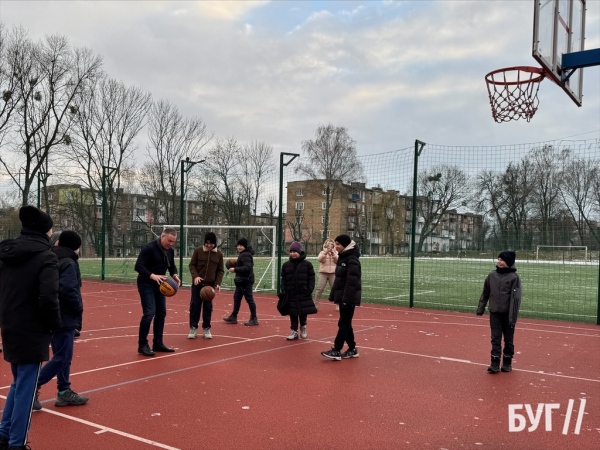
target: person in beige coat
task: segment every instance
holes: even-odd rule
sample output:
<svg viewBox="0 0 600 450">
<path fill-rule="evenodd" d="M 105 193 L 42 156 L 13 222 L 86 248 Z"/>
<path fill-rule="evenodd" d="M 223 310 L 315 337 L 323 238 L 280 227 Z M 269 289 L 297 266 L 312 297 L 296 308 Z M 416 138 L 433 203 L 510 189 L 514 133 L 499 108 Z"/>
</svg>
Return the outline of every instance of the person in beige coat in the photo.
<svg viewBox="0 0 600 450">
<path fill-rule="evenodd" d="M 323 245 L 323 249 L 318 256 L 318 262 L 320 263 L 318 284 L 316 294 L 314 301 L 316 308 L 318 309 L 321 296 L 328 282 L 331 290 L 335 279 L 335 271 L 338 258 L 338 254 L 333 239 L 328 238 Z M 337 304 L 335 310 L 339 310 Z"/>
</svg>

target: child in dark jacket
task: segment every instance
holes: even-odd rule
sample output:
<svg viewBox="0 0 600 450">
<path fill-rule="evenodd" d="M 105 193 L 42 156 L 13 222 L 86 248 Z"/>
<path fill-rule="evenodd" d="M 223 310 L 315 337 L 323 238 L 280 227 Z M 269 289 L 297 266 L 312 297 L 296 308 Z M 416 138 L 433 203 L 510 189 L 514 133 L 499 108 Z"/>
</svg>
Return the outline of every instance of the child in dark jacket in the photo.
<svg viewBox="0 0 600 450">
<path fill-rule="evenodd" d="M 298 333 L 298 325 L 300 325 L 300 336 L 303 340 L 307 338 L 307 315 L 317 313 L 317 309 L 311 295 L 315 286 L 315 274 L 314 269 L 310 261 L 306 260 L 306 253 L 302 250 L 302 246 L 300 242 L 294 241 L 290 247 L 290 260 L 283 264 L 281 274 L 281 291 L 287 293 L 288 297 L 288 313 L 290 317 L 291 327 L 291 332 L 286 340 L 297 340 L 299 336 Z"/>
<path fill-rule="evenodd" d="M 260 324 L 257 318 L 256 305 L 254 301 L 252 289 L 255 279 L 253 269 L 253 258 L 254 250 L 249 246 L 246 238 L 240 238 L 237 243 L 237 248 L 239 255 L 235 267 L 229 268 L 229 272 L 235 274 L 234 282 L 236 287 L 233 298 L 234 304 L 233 310 L 230 316 L 223 318 L 226 323 L 237 324 L 237 317 L 241 304 L 242 297 L 246 298 L 250 311 L 250 320 L 243 325 L 248 326 L 255 326 Z"/>
<path fill-rule="evenodd" d="M 339 306 L 340 316 L 338 323 L 338 332 L 332 349 L 321 353 L 325 357 L 336 360 L 359 357 L 356 347 L 352 325 L 352 320 L 356 306 L 360 306 L 361 300 L 361 265 L 359 260 L 360 252 L 354 241 L 347 235 L 341 235 L 335 238 L 335 247 L 339 254 L 335 274 L 335 280 L 328 299 Z M 348 343 L 348 351 L 341 353 L 344 343 Z"/>
<path fill-rule="evenodd" d="M 521 281 L 516 272 L 515 260 L 516 256 L 515 252 L 505 251 L 499 254 L 496 270 L 490 273 L 484 283 L 484 289 L 479 301 L 477 312 L 479 316 L 484 314 L 486 305 L 489 301 L 492 352 L 491 350 L 491 364 L 487 369 L 489 373 L 508 372 L 512 371 L 512 359 L 514 355 L 513 337 L 521 302 Z M 504 335 L 504 347 L 502 367 L 500 370 L 500 357 L 502 353 L 502 339 Z"/>
<path fill-rule="evenodd" d="M 59 285 L 58 298 L 62 325 L 52 336 L 51 345 L 53 356 L 41 369 L 37 385 L 37 390 L 33 406 L 33 410 L 41 410 L 42 406 L 38 398 L 40 388 L 56 376 L 58 393 L 54 406 L 83 405 L 88 401 L 88 397 L 80 396 L 70 389 L 70 371 L 74 349 L 74 336 L 77 329 L 81 330 L 82 322 L 83 306 L 81 292 L 81 277 L 78 262 L 78 255 L 81 244 L 81 239 L 78 234 L 73 231 L 63 231 L 59 237 L 57 246 L 51 248 L 58 258 L 59 270 Z"/>
</svg>

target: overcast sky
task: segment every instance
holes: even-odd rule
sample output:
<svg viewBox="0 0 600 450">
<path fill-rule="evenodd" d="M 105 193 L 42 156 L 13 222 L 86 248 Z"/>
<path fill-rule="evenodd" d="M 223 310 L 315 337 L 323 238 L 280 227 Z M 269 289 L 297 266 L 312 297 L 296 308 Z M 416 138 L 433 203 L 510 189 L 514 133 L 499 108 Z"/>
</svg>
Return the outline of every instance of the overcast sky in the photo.
<svg viewBox="0 0 600 450">
<path fill-rule="evenodd" d="M 150 91 L 155 99 L 167 99 L 176 104 L 184 115 L 201 117 L 216 137 L 234 136 L 241 142 L 260 140 L 270 143 L 276 151 L 299 152 L 301 141 L 312 138 L 319 122 L 345 126 L 356 141 L 359 155 L 386 152 L 413 145 L 415 139 L 442 145 L 501 145 L 544 141 L 572 137 L 579 139 L 600 139 L 600 68 L 585 68 L 583 107 L 577 107 L 558 86 L 547 80 L 542 83 L 539 94 L 540 108 L 530 123 L 523 120 L 500 124 L 493 122 L 484 76 L 494 69 L 523 65 L 537 66 L 531 55 L 532 44 L 533 0 L 519 1 L 239 1 L 214 2 L 178 1 L 0 1 L 0 20 L 9 26 L 22 24 L 34 38 L 57 33 L 66 35 L 74 46 L 86 46 L 103 56 L 105 71 L 112 77 Z M 588 0 L 586 49 L 600 47 L 600 0 Z"/>
</svg>

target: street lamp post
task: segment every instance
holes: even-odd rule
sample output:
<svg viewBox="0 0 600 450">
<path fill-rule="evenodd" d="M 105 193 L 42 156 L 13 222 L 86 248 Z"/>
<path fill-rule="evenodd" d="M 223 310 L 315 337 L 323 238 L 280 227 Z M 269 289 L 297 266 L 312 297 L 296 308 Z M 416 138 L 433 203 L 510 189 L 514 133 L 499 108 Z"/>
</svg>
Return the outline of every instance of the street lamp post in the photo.
<svg viewBox="0 0 600 450">
<path fill-rule="evenodd" d="M 206 160 L 196 161 L 190 161 L 189 157 L 187 157 L 186 160 L 181 160 L 181 178 L 180 201 L 180 255 L 179 276 L 180 280 L 183 286 L 183 248 L 184 218 L 185 181 L 185 174 L 189 172 L 195 164 L 199 164 L 204 162 Z"/>
<path fill-rule="evenodd" d="M 37 193 L 37 208 L 40 209 L 41 207 L 41 183 L 45 183 L 51 174 L 51 173 L 44 172 L 39 170 L 38 174 Z"/>
<path fill-rule="evenodd" d="M 300 156 L 299 154 L 286 153 L 282 152 L 280 155 L 280 169 L 279 192 L 279 211 L 278 220 L 277 243 L 278 254 L 277 273 L 277 293 L 280 294 L 281 272 L 282 244 L 281 244 L 283 235 L 282 216 L 283 188 L 283 170 L 284 166 L 288 166 L 293 160 Z M 288 161 L 284 163 L 284 156 L 288 156 L 292 157 Z"/>
<path fill-rule="evenodd" d="M 101 280 L 105 280 L 105 268 L 106 246 L 106 233 L 107 209 L 107 196 L 106 192 L 107 186 L 107 179 L 113 176 L 118 170 L 117 168 L 113 168 L 108 166 L 102 166 L 102 221 L 101 244 Z"/>
</svg>

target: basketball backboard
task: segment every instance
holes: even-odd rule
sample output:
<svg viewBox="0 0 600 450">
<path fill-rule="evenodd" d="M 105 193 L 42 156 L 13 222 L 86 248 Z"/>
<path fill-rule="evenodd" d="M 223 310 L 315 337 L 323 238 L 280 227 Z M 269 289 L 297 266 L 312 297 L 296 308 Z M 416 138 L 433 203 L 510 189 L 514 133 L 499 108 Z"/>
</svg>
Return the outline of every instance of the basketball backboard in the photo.
<svg viewBox="0 0 600 450">
<path fill-rule="evenodd" d="M 579 69 L 572 73 L 563 68 L 562 58 L 564 54 L 584 51 L 586 0 L 534 0 L 535 5 L 534 12 L 533 56 L 546 71 L 548 75 L 565 91 L 579 107 L 582 103 L 583 70 Z"/>
</svg>

